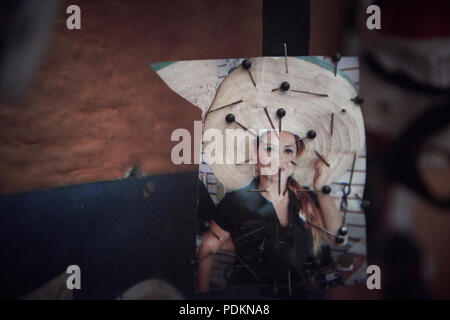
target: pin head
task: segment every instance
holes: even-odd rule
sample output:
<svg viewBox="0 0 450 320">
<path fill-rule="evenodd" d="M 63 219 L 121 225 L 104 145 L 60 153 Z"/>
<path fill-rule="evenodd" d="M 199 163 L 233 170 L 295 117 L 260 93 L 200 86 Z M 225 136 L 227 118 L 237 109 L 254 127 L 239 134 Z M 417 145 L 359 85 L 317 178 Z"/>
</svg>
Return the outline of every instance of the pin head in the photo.
<svg viewBox="0 0 450 320">
<path fill-rule="evenodd" d="M 322 187 L 322 192 L 326 194 L 329 194 L 331 191 L 331 187 L 327 185 L 326 185 Z"/>
<path fill-rule="evenodd" d="M 348 229 L 345 227 L 341 227 L 338 232 L 340 234 L 338 235 L 344 236 L 348 234 Z"/>
<path fill-rule="evenodd" d="M 332 61 L 336 63 L 336 62 L 340 61 L 341 57 L 341 54 L 337 52 L 336 52 L 332 55 L 331 59 L 332 57 Z"/>
<path fill-rule="evenodd" d="M 290 85 L 289 82 L 285 81 L 281 83 L 280 88 L 281 90 L 286 91 L 290 89 Z"/>
<path fill-rule="evenodd" d="M 335 236 L 335 242 L 339 244 L 343 243 L 345 240 L 344 236 L 340 235 L 339 234 L 336 238 Z"/>
<path fill-rule="evenodd" d="M 251 61 L 248 59 L 244 59 L 242 63 L 242 66 L 243 68 L 248 70 L 249 68 L 250 70 L 251 65 Z"/>
<path fill-rule="evenodd" d="M 280 107 L 277 111 L 277 116 L 280 118 L 284 117 L 286 114 L 286 113 L 285 109 L 281 108 Z"/>
<path fill-rule="evenodd" d="M 367 200 L 363 200 L 361 203 L 361 208 L 365 210 L 369 209 L 370 206 L 370 202 Z"/>
<path fill-rule="evenodd" d="M 230 114 L 232 113 L 228 114 L 227 114 L 225 118 L 225 119 L 228 123 L 232 123 L 235 121 L 235 117 L 234 114 Z"/>
<path fill-rule="evenodd" d="M 310 139 L 314 139 L 316 136 L 316 132 L 313 130 L 309 130 L 307 133 L 307 137 Z"/>
<path fill-rule="evenodd" d="M 363 97 L 358 95 L 359 96 L 356 96 L 353 100 L 354 103 L 360 105 L 364 102 L 364 98 Z"/>
</svg>

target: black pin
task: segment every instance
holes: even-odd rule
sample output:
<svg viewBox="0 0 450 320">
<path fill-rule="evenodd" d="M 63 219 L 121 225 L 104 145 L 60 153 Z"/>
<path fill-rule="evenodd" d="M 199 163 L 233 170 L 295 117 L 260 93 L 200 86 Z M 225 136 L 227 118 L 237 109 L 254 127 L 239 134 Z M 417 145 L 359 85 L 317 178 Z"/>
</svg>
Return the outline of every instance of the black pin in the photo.
<svg viewBox="0 0 450 320">
<path fill-rule="evenodd" d="M 288 73 L 288 66 L 287 51 L 287 45 L 285 42 L 284 44 L 285 60 L 285 65 L 286 73 Z"/>
<path fill-rule="evenodd" d="M 333 54 L 331 58 L 334 64 L 334 74 L 336 77 L 337 73 L 338 64 L 341 59 L 341 54 L 337 52 Z"/>
<path fill-rule="evenodd" d="M 282 125 L 282 119 L 286 114 L 286 113 L 285 109 L 281 108 L 280 107 L 277 111 L 277 115 L 279 119 L 279 130 L 281 133 Z"/>
<path fill-rule="evenodd" d="M 369 209 L 371 204 L 370 201 L 367 200 L 363 200 L 361 203 L 361 207 L 364 211 L 365 210 Z"/>
<path fill-rule="evenodd" d="M 210 231 L 214 236 L 215 237 L 220 241 L 221 241 L 221 237 L 214 232 L 215 231 L 210 230 Z"/>
<path fill-rule="evenodd" d="M 351 184 L 352 174 L 351 172 L 350 182 L 348 183 L 342 183 L 342 196 L 340 206 L 340 210 L 344 212 L 342 221 L 342 225 L 344 225 L 346 220 L 346 216 L 348 207 L 348 197 L 351 193 Z"/>
<path fill-rule="evenodd" d="M 309 130 L 307 133 L 307 137 L 310 139 L 314 139 L 316 136 L 316 132 L 313 130 Z"/>
<path fill-rule="evenodd" d="M 274 124 L 273 123 L 268 112 L 267 108 L 265 107 L 264 106 L 264 110 L 267 117 L 273 130 L 275 130 Z"/>
<path fill-rule="evenodd" d="M 342 244 L 345 240 L 344 236 L 340 235 L 339 235 L 335 237 L 335 242 L 339 244 Z"/>
<path fill-rule="evenodd" d="M 247 131 L 254 136 L 257 137 L 256 134 L 255 134 L 249 130 L 243 125 L 237 121 L 236 120 L 234 114 L 230 113 L 231 114 L 227 114 L 225 118 L 226 122 L 230 123 L 234 123 L 233 122 L 240 126 L 240 127 L 246 131 Z"/>
<path fill-rule="evenodd" d="M 284 117 L 286 114 L 286 113 L 285 109 L 281 108 L 280 107 L 277 111 L 277 116 L 280 118 Z"/>
<path fill-rule="evenodd" d="M 289 182 L 292 176 L 289 176 L 287 179 L 284 192 L 283 191 L 283 196 L 287 193 L 289 186 L 288 187 L 289 183 Z"/>
<path fill-rule="evenodd" d="M 332 113 L 331 116 L 330 131 L 330 135 L 333 136 L 334 126 L 334 113 Z"/>
<path fill-rule="evenodd" d="M 306 220 L 307 224 L 323 232 L 329 236 L 331 237 L 335 237 L 336 236 L 327 230 L 310 222 L 311 221 Z"/>
<path fill-rule="evenodd" d="M 296 90 L 292 89 L 289 91 L 300 93 L 313 95 L 323 97 L 328 97 L 328 94 L 318 93 L 308 91 Z"/>
<path fill-rule="evenodd" d="M 251 66 L 251 61 L 248 59 L 244 59 L 242 63 L 242 67 L 247 70 L 249 70 Z"/>
<path fill-rule="evenodd" d="M 354 173 L 355 166 L 356 162 L 356 152 L 355 152 L 353 157 L 352 166 L 349 182 L 350 188 L 351 186 Z"/>
<path fill-rule="evenodd" d="M 316 151 L 314 151 L 320 160 L 325 163 L 326 166 L 330 167 L 330 165 L 327 160 L 326 160 L 324 156 L 323 156 L 315 150 Z"/>
<path fill-rule="evenodd" d="M 364 98 L 363 97 L 358 95 L 359 96 L 355 96 L 357 97 L 351 99 L 351 102 L 352 100 L 355 104 L 359 105 L 363 104 L 364 100 Z"/>
<path fill-rule="evenodd" d="M 290 85 L 289 82 L 285 81 L 281 83 L 280 88 L 281 90 L 286 91 L 290 89 Z"/>
<path fill-rule="evenodd" d="M 326 185 L 322 187 L 321 191 L 325 194 L 329 194 L 331 191 L 331 187 L 327 185 Z"/>
<path fill-rule="evenodd" d="M 314 190 L 308 187 L 304 187 L 300 189 L 300 191 L 309 192 L 321 192 L 321 190 Z"/>
<path fill-rule="evenodd" d="M 348 229 L 344 226 L 342 226 L 338 231 L 339 235 L 344 236 L 346 236 L 348 233 Z"/>
<path fill-rule="evenodd" d="M 250 71 L 250 68 L 252 64 L 250 60 L 248 59 L 244 59 L 242 63 L 241 64 L 244 69 L 246 69 L 254 86 L 255 88 L 256 86 L 256 84 L 254 80 Z"/>
<path fill-rule="evenodd" d="M 272 93 L 273 92 L 278 90 L 287 91 L 290 89 L 290 85 L 289 82 L 285 81 L 281 83 L 279 87 L 272 89 Z"/>
<path fill-rule="evenodd" d="M 210 113 L 226 108 L 240 103 L 244 101 L 242 99 L 237 101 L 236 101 L 223 106 L 213 110 L 210 110 L 209 113 Z"/>
<path fill-rule="evenodd" d="M 266 226 L 262 226 L 243 235 L 236 240 L 236 242 L 238 242 L 245 239 L 254 234 L 266 228 Z M 241 226 L 240 230 L 244 230 L 243 226 Z"/>
<path fill-rule="evenodd" d="M 279 136 L 276 130 L 275 129 L 274 125 L 270 116 L 266 107 L 264 107 L 264 110 L 267 117 L 269 121 L 271 126 L 275 133 L 278 138 L 279 138 Z"/>
<path fill-rule="evenodd" d="M 225 118 L 225 119 L 228 123 L 232 123 L 235 122 L 235 118 L 234 114 L 230 114 L 232 113 L 228 114 L 227 114 Z"/>
<path fill-rule="evenodd" d="M 278 192 L 280 196 L 281 193 L 281 168 L 279 168 L 278 173 Z"/>
</svg>

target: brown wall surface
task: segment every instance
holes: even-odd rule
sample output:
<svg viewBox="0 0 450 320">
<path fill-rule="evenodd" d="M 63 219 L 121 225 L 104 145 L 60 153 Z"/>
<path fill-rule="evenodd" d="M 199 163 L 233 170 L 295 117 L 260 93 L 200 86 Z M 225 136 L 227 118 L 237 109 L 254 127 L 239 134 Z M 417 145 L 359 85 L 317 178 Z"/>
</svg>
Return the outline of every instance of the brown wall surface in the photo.
<svg viewBox="0 0 450 320">
<path fill-rule="evenodd" d="M 177 60 L 242 57 L 262 55 L 262 2 L 257 0 L 247 1 L 230 0 L 224 1 L 192 0 L 168 1 L 127 1 L 123 0 L 105 1 L 77 0 L 60 6 L 52 37 L 41 64 L 27 93 L 14 101 L 0 102 L 0 194 L 97 181 L 123 177 L 129 167 L 137 164 L 144 173 L 176 172 L 195 169 L 189 165 L 175 166 L 170 162 L 170 151 L 176 143 L 169 140 L 172 130 L 185 127 L 193 133 L 193 121 L 200 118 L 199 110 L 171 91 L 149 67 L 149 62 Z M 81 30 L 67 30 L 66 25 L 66 9 L 69 4 L 78 4 L 81 9 Z"/>
</svg>

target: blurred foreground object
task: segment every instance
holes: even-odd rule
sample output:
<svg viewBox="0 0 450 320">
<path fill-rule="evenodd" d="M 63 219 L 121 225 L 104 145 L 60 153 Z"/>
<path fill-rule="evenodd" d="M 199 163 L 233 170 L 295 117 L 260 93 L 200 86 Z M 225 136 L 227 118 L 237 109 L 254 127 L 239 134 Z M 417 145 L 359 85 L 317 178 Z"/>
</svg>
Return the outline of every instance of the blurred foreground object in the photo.
<svg viewBox="0 0 450 320">
<path fill-rule="evenodd" d="M 58 1 L 54 0 L 35 1 L 31 0 L 8 0 L 0 2 L 0 95 L 13 96 L 21 94 L 28 84 L 39 64 L 40 59 L 49 39 L 50 29 L 54 21 L 56 11 L 59 5 Z"/>
<path fill-rule="evenodd" d="M 157 279 L 151 279 L 140 282 L 129 289 L 120 296 L 120 299 L 125 300 L 183 300 L 183 297 L 179 291 L 169 283 L 163 280 Z"/>
<path fill-rule="evenodd" d="M 368 230 L 368 236 L 382 244 L 377 249 L 376 256 L 385 273 L 384 296 L 388 298 L 400 298 L 423 299 L 433 297 L 449 297 L 448 275 L 449 256 L 441 248 L 448 240 L 449 186 L 450 168 L 449 163 L 450 147 L 448 143 L 450 119 L 448 115 L 450 84 L 450 21 L 448 17 L 450 5 L 447 1 L 400 1 L 376 1 L 381 9 L 381 31 L 370 31 L 363 25 L 359 25 L 361 65 L 361 85 L 366 102 L 362 107 L 368 134 L 369 158 L 373 161 L 368 172 L 381 174 L 367 186 L 372 192 L 371 201 L 375 204 L 379 222 L 383 221 L 376 229 Z M 424 199 L 428 203 L 426 208 L 419 205 Z M 377 221 L 369 219 L 368 226 Z M 360 7 L 370 4 L 365 0 Z"/>
<path fill-rule="evenodd" d="M 443 207 L 448 207 L 449 173 L 449 164 L 450 146 L 448 142 L 450 131 L 448 109 L 450 101 L 450 22 L 447 17 L 450 10 L 450 4 L 445 1 L 407 1 L 401 0 L 396 2 L 380 1 L 376 2 L 382 9 L 382 29 L 376 32 L 368 30 L 363 25 L 359 26 L 361 37 L 361 53 L 364 57 L 361 69 L 361 80 L 366 102 L 362 107 L 366 121 L 367 129 L 373 140 L 372 147 L 377 149 L 384 157 L 383 166 L 387 170 L 387 174 L 392 181 L 403 183 L 434 204 Z"/>
</svg>

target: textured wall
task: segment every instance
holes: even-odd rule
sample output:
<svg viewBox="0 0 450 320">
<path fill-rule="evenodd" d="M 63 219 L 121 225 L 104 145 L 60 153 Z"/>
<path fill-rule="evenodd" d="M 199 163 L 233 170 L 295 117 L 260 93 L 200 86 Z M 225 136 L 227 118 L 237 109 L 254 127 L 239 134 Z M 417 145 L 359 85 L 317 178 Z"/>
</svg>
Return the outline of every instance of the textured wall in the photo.
<svg viewBox="0 0 450 320">
<path fill-rule="evenodd" d="M 262 1 L 188 1 L 99 1 L 79 0 L 61 5 L 48 49 L 27 93 L 18 99 L 0 102 L 0 194 L 9 193 L 123 177 L 129 166 L 138 165 L 145 173 L 187 171 L 194 166 L 175 166 L 170 161 L 170 150 L 175 143 L 170 141 L 171 131 L 182 126 L 193 132 L 193 121 L 200 118 L 200 112 L 169 89 L 149 67 L 148 62 L 172 60 L 218 58 L 261 55 L 262 39 Z M 77 3 L 81 9 L 81 31 L 71 31 L 66 28 L 66 6 Z"/>
</svg>

